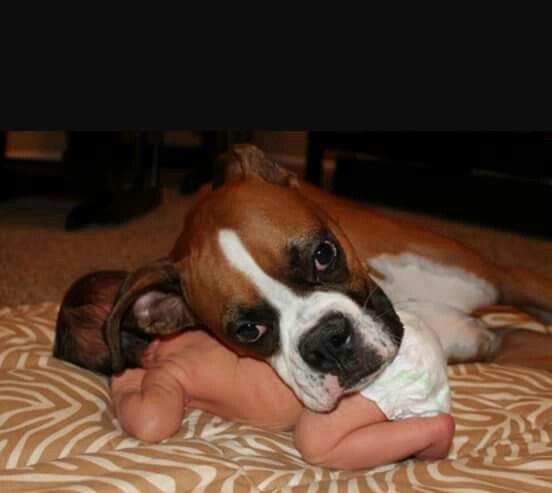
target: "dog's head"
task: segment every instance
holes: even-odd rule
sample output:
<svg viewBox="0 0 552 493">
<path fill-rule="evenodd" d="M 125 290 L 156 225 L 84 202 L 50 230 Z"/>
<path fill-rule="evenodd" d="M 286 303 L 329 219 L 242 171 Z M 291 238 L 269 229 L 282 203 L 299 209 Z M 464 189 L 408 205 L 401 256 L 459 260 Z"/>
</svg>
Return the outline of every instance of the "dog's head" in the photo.
<svg viewBox="0 0 552 493">
<path fill-rule="evenodd" d="M 256 147 L 244 145 L 235 147 L 219 159 L 212 188 L 202 192 L 186 218 L 183 231 L 170 256 L 182 276 L 186 302 L 197 320 L 209 327 L 221 340 L 239 353 L 267 360 L 307 407 L 320 411 L 331 410 L 343 394 L 358 390 L 370 382 L 396 354 L 402 338 L 403 327 L 388 298 L 370 277 L 347 237 L 334 219 L 304 195 L 296 177 L 266 158 Z"/>
</svg>

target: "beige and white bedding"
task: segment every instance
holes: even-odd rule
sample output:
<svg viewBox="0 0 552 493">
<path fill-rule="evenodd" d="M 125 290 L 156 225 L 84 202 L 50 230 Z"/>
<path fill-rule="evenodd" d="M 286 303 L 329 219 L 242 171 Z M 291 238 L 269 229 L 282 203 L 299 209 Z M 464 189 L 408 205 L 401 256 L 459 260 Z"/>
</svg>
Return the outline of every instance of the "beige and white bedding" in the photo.
<svg viewBox="0 0 552 493">
<path fill-rule="evenodd" d="M 306 465 L 295 450 L 290 433 L 275 433 L 237 424 L 197 411 L 189 411 L 177 435 L 161 444 L 148 445 L 124 435 L 115 419 L 105 379 L 55 359 L 50 355 L 57 307 L 54 303 L 0 309 L 0 492 L 43 491 L 122 491 L 126 492 L 163 491 L 268 491 L 305 492 L 410 491 L 505 492 L 552 491 L 552 372 L 493 364 L 452 365 L 449 370 L 457 430 L 448 459 L 430 463 L 413 460 L 361 472 L 332 471 Z M 552 330 L 523 314 L 502 308 L 482 316 L 492 326 L 515 325 L 543 332 Z"/>
</svg>

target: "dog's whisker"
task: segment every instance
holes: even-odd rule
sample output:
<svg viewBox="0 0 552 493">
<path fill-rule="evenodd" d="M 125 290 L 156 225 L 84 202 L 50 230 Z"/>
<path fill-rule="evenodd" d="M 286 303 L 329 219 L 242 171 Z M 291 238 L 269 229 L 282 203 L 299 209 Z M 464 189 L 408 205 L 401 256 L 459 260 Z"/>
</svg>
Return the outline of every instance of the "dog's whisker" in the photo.
<svg viewBox="0 0 552 493">
<path fill-rule="evenodd" d="M 392 307 L 382 312 L 376 314 L 375 320 L 381 320 L 385 315 L 394 311 L 394 307 Z"/>
<path fill-rule="evenodd" d="M 381 320 L 386 314 L 390 313 L 396 309 L 396 308 L 400 308 L 401 305 L 404 305 L 408 303 L 406 302 L 396 302 L 398 303 L 393 303 L 393 305 L 388 309 L 382 312 L 376 314 L 375 319 L 377 321 Z"/>
<path fill-rule="evenodd" d="M 372 297 L 376 292 L 378 289 L 377 285 L 376 287 L 375 285 L 372 290 L 369 292 L 367 297 L 362 307 L 364 309 L 366 309 L 368 303 Z"/>
<path fill-rule="evenodd" d="M 400 301 L 398 302 L 393 302 L 392 304 L 392 308 L 389 309 L 382 313 L 378 314 L 377 315 L 381 316 L 396 308 L 401 308 L 401 306 L 405 306 L 410 302 L 406 301 Z M 378 288 L 374 288 L 368 295 L 362 306 L 362 309 L 365 310 L 370 299 L 373 295 L 377 289 Z"/>
</svg>

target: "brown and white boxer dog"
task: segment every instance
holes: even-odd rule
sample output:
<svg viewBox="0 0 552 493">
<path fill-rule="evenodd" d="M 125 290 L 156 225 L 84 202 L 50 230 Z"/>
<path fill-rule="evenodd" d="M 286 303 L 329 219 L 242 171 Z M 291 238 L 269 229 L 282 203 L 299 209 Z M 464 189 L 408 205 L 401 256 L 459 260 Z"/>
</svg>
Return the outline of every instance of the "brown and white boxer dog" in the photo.
<svg viewBox="0 0 552 493">
<path fill-rule="evenodd" d="M 155 262 L 128 277 L 105 327 L 115 372 L 125 366 L 121 352 L 119 326 L 131 308 L 139 329 L 149 333 L 167 333 L 187 326 L 203 324 L 238 353 L 266 359 L 309 409 L 320 411 L 331 410 L 342 395 L 359 389 L 374 379 L 398 351 L 404 329 L 393 308 L 405 307 L 421 316 L 439 335 L 450 361 L 485 360 L 497 350 L 498 339 L 470 315 L 474 310 L 493 303 L 529 304 L 552 312 L 552 281 L 520 269 L 508 269 L 497 265 L 457 242 L 373 212 L 355 202 L 336 197 L 301 181 L 270 160 L 257 147 L 240 144 L 219 159 L 213 183 L 201 190 L 185 219 L 183 230 L 167 260 Z"/>
</svg>

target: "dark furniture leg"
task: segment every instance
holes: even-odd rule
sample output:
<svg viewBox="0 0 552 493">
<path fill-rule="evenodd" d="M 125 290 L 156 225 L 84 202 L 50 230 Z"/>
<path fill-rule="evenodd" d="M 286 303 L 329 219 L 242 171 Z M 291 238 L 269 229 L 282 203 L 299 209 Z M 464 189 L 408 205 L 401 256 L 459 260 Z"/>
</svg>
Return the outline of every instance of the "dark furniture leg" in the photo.
<svg viewBox="0 0 552 493">
<path fill-rule="evenodd" d="M 310 132 L 308 137 L 307 148 L 307 154 L 305 174 L 305 179 L 315 185 L 320 185 L 322 182 L 322 167 L 324 151 L 324 138 L 316 132 Z"/>
<path fill-rule="evenodd" d="M 75 230 L 90 224 L 119 223 L 146 212 L 158 206 L 161 201 L 161 192 L 158 157 L 159 135 L 154 132 L 133 132 L 128 135 L 128 143 L 121 142 L 121 135 L 111 132 L 68 132 L 68 149 L 66 157 L 67 173 L 79 172 L 88 181 L 88 195 L 86 199 L 70 211 L 66 220 L 66 229 Z"/>
<path fill-rule="evenodd" d="M 4 164 L 5 160 L 6 144 L 6 131 L 0 131 L 0 197 L 4 194 L 2 189 L 5 184 L 5 168 Z"/>
</svg>

